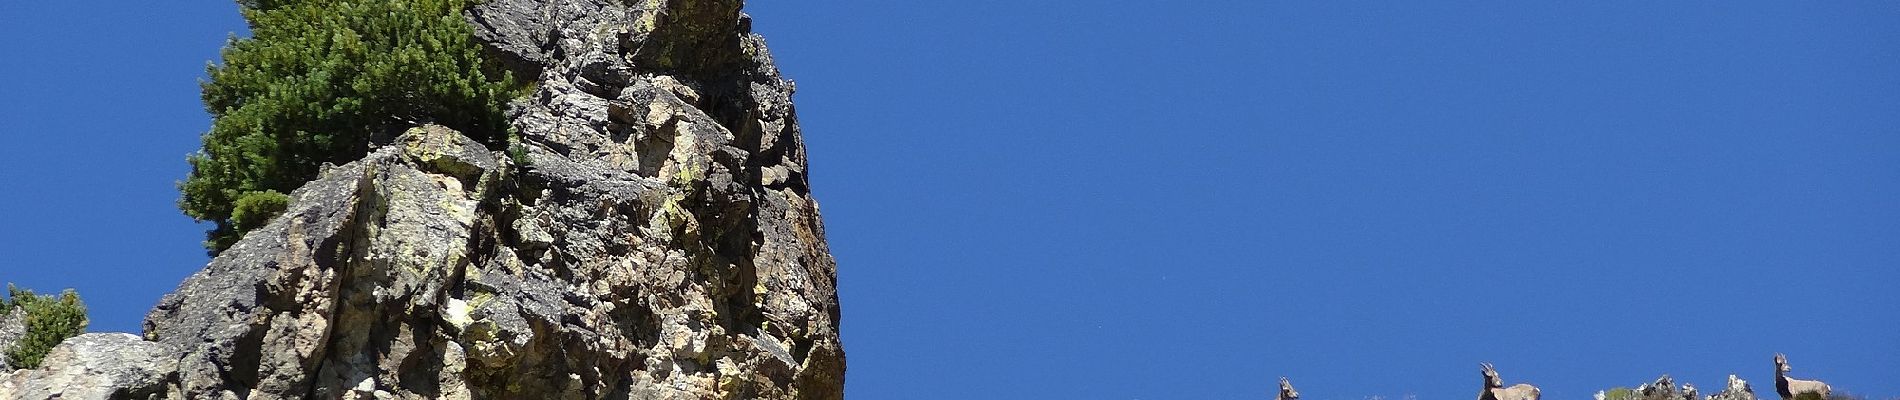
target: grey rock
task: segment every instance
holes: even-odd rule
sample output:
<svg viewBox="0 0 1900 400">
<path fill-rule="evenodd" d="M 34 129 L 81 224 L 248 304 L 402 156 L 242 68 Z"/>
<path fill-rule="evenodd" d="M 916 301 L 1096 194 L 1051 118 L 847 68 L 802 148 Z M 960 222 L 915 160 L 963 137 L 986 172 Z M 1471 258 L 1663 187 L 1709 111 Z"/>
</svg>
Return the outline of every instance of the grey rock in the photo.
<svg viewBox="0 0 1900 400">
<path fill-rule="evenodd" d="M 528 78 L 542 77 L 550 73 L 569 81 L 586 80 L 589 86 L 619 83 L 630 77 L 632 68 L 620 50 L 636 27 L 635 12 L 617 1 L 589 0 L 493 0 L 478 4 L 467 16 L 477 36 L 488 49 L 519 75 Z M 663 7 L 669 3 L 691 3 L 697 1 L 642 1 Z"/>
<path fill-rule="evenodd" d="M 509 115 L 520 140 L 509 149 L 490 149 L 446 127 L 426 126 L 410 130 L 358 161 L 325 168 L 319 178 L 292 192 L 287 212 L 245 237 L 158 302 L 145 319 L 144 337 L 86 335 L 61 345 L 44 369 L 7 374 L 0 398 L 281 399 L 285 398 L 842 399 L 845 359 L 837 328 L 836 266 L 826 246 L 818 206 L 809 193 L 803 144 L 791 102 L 792 84 L 781 77 L 737 0 L 489 0 L 467 13 L 480 40 L 517 72 L 537 80 L 536 92 L 514 104 Z"/>
<path fill-rule="evenodd" d="M 1757 399 L 1750 384 L 1735 375 L 1731 374 L 1728 378 L 1728 382 L 1724 390 L 1708 397 L 1709 400 L 1755 400 Z"/>
<path fill-rule="evenodd" d="M 5 350 L 11 348 L 21 339 L 25 336 L 26 331 L 24 310 L 15 306 L 8 312 L 0 315 L 0 373 L 13 370 Z"/>
<path fill-rule="evenodd" d="M 1678 387 L 1676 381 L 1665 373 L 1655 381 L 1638 386 L 1629 393 L 1627 399 L 1642 400 L 1698 400 L 1694 385 L 1686 383 Z"/>
<path fill-rule="evenodd" d="M 178 362 L 175 349 L 165 344 L 143 341 L 136 335 L 121 333 L 90 333 L 68 338 L 50 351 L 39 369 L 14 371 L 0 380 L 0 399 L 155 399 L 166 398 L 175 392 L 169 380 L 176 369 Z"/>
<path fill-rule="evenodd" d="M 80 336 L 58 347 L 42 369 L 9 373 L 0 384 L 0 398 L 330 399 L 511 398 L 596 399 L 842 399 L 845 358 L 839 339 L 835 268 L 807 182 L 803 144 L 790 100 L 792 84 L 780 76 L 736 0 L 489 0 L 469 11 L 468 19 L 486 46 L 520 74 L 538 79 L 536 93 L 515 103 L 509 113 L 520 142 L 494 150 L 446 127 L 418 126 L 357 161 L 324 168 L 319 178 L 292 192 L 286 212 L 226 250 L 158 302 L 144 321 L 144 338 L 121 334 Z"/>
</svg>

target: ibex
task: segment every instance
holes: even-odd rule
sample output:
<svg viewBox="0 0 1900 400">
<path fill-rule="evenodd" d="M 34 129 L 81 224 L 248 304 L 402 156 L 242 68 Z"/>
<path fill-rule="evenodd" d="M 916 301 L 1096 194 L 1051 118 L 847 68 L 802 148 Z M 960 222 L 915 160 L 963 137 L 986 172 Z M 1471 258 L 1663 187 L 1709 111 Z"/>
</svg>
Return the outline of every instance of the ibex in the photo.
<svg viewBox="0 0 1900 400">
<path fill-rule="evenodd" d="M 1791 400 L 1802 393 L 1811 393 L 1819 395 L 1821 399 L 1826 400 L 1831 395 L 1831 388 L 1821 381 L 1793 379 L 1785 374 L 1791 370 L 1785 355 L 1776 352 L 1774 359 L 1776 366 L 1776 389 L 1781 398 L 1785 400 Z"/>
<path fill-rule="evenodd" d="M 1539 400 L 1541 395 L 1539 389 L 1529 384 L 1519 384 L 1504 388 L 1502 381 L 1494 367 L 1489 363 L 1480 363 L 1485 380 L 1484 388 L 1477 400 Z"/>
<path fill-rule="evenodd" d="M 1292 386 L 1286 377 L 1280 377 L 1280 387 L 1277 400 L 1295 400 L 1299 399 L 1299 394 Z"/>
</svg>

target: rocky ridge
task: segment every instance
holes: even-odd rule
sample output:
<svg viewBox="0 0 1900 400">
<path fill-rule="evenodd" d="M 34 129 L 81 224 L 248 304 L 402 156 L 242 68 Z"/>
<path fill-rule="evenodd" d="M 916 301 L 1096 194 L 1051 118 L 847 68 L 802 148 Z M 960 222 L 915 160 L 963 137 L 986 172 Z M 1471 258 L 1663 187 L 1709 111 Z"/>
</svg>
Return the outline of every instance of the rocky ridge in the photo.
<svg viewBox="0 0 1900 400">
<path fill-rule="evenodd" d="M 1654 381 L 1636 386 L 1634 389 L 1620 388 L 1616 390 L 1625 392 L 1612 395 L 1600 390 L 1594 397 L 1598 400 L 1756 400 L 1752 386 L 1747 382 L 1732 374 L 1728 376 L 1727 384 L 1721 391 L 1704 396 L 1699 396 L 1697 386 L 1686 382 L 1679 386 L 1673 378 L 1666 374 Z"/>
<path fill-rule="evenodd" d="M 145 320 L 144 335 L 90 334 L 66 340 L 49 355 L 44 367 L 0 376 L 0 398 L 276 399 L 280 398 L 841 399 L 845 359 L 839 337 L 834 265 L 807 182 L 804 148 L 790 99 L 794 86 L 780 75 L 737 0 L 488 0 L 467 13 L 481 40 L 517 74 L 538 77 L 532 96 L 513 105 L 510 116 L 520 140 L 507 149 L 489 149 L 451 129 L 431 125 L 415 128 L 360 160 L 332 168 L 293 193 L 288 211 L 226 251 L 160 301 Z"/>
</svg>

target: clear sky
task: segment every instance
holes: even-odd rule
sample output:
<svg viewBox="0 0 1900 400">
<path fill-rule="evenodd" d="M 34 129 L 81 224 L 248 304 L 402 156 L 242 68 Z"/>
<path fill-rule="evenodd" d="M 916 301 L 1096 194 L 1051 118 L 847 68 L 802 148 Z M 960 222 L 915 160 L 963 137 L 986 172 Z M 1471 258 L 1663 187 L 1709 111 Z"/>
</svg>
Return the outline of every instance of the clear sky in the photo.
<svg viewBox="0 0 1900 400">
<path fill-rule="evenodd" d="M 1265 399 L 1277 376 L 1289 375 L 1309 400 L 1469 398 L 1479 389 L 1478 361 L 1494 362 L 1508 381 L 1537 383 L 1552 399 L 1587 399 L 1596 389 L 1641 383 L 1667 372 L 1713 393 L 1735 372 L 1772 397 L 1772 352 L 1788 352 L 1799 375 L 1882 399 L 1900 396 L 1900 50 L 1900 6 L 1880 1 L 1587 2 L 1233 1 L 766 1 L 748 6 L 785 72 L 800 84 L 797 99 L 831 247 L 839 260 L 849 397 L 863 399 Z M 195 83 L 228 34 L 244 29 L 231 2 L 4 1 L 0 7 L 0 183 L 0 279 L 44 290 L 77 287 L 93 310 L 93 330 L 136 331 L 147 308 L 203 263 L 199 227 L 176 211 L 174 184 L 207 124 Z"/>
</svg>

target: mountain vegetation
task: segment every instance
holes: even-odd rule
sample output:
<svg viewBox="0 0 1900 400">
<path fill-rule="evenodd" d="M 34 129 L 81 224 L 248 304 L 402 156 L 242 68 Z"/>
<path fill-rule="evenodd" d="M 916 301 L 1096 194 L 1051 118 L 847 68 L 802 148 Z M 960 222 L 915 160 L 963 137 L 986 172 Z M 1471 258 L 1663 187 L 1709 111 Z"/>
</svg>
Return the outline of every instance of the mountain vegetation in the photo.
<svg viewBox="0 0 1900 400">
<path fill-rule="evenodd" d="M 200 150 L 188 157 L 193 171 L 180 185 L 182 211 L 198 221 L 215 223 L 204 244 L 214 255 L 282 211 L 286 193 L 315 178 L 324 164 L 341 164 L 363 157 L 373 148 L 416 124 L 431 123 L 454 128 L 495 148 L 506 142 L 508 131 L 503 113 L 505 103 L 522 89 L 515 78 L 485 58 L 462 14 L 470 0 L 373 0 L 344 2 L 315 0 L 239 0 L 241 11 L 249 25 L 251 37 L 231 39 L 222 52 L 223 63 L 208 66 L 208 79 L 202 83 L 202 101 L 214 120 Z"/>
<path fill-rule="evenodd" d="M 7 361 L 12 367 L 23 369 L 37 368 L 50 350 L 66 339 L 85 332 L 88 321 L 84 304 L 74 290 L 68 289 L 56 296 L 35 294 L 30 290 L 20 288 L 8 284 L 8 299 L 0 302 L 0 315 L 11 314 L 15 308 L 23 311 L 24 336 L 3 350 Z"/>
</svg>

